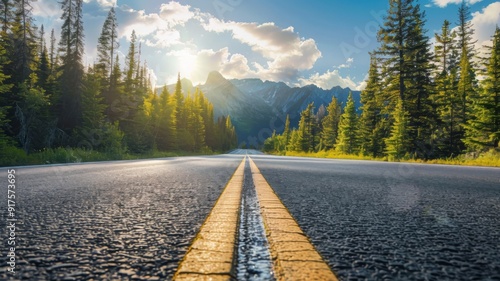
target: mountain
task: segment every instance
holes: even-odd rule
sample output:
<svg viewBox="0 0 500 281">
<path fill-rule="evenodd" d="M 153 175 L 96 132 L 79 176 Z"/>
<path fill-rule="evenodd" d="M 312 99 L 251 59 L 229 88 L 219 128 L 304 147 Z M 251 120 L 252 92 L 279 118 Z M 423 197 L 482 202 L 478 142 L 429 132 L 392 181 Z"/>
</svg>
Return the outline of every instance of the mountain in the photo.
<svg viewBox="0 0 500 281">
<path fill-rule="evenodd" d="M 219 72 L 214 71 L 209 74 L 205 83 L 197 86 L 205 95 L 214 106 L 214 114 L 216 118 L 223 115 L 230 115 L 237 132 L 239 143 L 255 146 L 262 144 L 264 140 L 270 136 L 275 129 L 278 134 L 283 131 L 287 113 L 290 117 L 292 127 L 297 127 L 300 117 L 300 113 L 306 108 L 309 103 L 314 102 L 316 110 L 322 105 L 327 106 L 331 101 L 334 95 L 342 105 L 346 103 L 349 92 L 352 92 L 356 107 L 360 107 L 360 91 L 352 91 L 348 88 L 334 87 L 326 91 L 314 85 L 309 85 L 302 87 L 290 87 L 282 82 L 263 81 L 259 79 L 233 79 L 229 80 L 223 77 Z M 194 87 L 189 79 L 182 79 L 181 83 L 185 94 L 193 91 Z M 170 92 L 174 91 L 175 85 L 168 86 Z"/>
</svg>

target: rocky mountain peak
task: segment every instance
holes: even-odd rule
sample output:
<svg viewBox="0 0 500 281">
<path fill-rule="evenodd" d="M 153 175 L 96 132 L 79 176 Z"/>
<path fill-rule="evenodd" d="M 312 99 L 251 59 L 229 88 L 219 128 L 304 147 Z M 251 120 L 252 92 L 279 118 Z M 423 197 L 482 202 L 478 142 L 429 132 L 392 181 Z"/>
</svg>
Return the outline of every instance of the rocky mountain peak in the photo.
<svg viewBox="0 0 500 281">
<path fill-rule="evenodd" d="M 223 77 L 222 74 L 217 71 L 213 71 L 209 73 L 207 79 L 205 83 L 205 85 L 216 85 L 223 84 L 228 82 L 228 80 Z"/>
</svg>

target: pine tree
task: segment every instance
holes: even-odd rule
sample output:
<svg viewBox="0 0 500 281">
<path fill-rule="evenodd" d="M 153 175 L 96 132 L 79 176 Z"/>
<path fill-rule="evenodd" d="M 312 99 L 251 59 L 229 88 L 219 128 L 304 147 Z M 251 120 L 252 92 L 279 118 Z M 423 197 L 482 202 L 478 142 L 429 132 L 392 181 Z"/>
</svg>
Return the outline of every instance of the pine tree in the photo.
<svg viewBox="0 0 500 281">
<path fill-rule="evenodd" d="M 386 78 L 385 84 L 387 85 L 385 92 L 387 96 L 386 99 L 393 102 L 398 99 L 405 100 L 405 93 L 406 89 L 405 80 L 409 67 L 406 56 L 409 52 L 407 42 L 409 36 L 410 24 L 412 21 L 412 13 L 413 11 L 412 0 L 390 0 L 390 5 L 386 19 L 378 34 L 378 41 L 382 43 L 377 53 L 380 60 L 384 62 L 384 66 L 382 76 Z"/>
<path fill-rule="evenodd" d="M 8 110 L 11 106 L 7 105 L 9 101 L 6 101 L 4 96 L 10 91 L 13 85 L 4 82 L 9 78 L 3 71 L 3 67 L 6 63 L 7 59 L 5 50 L 0 43 L 0 147 L 2 152 L 4 147 L 7 142 L 7 135 L 5 132 L 5 128 L 10 121 L 10 117 L 8 117 Z"/>
<path fill-rule="evenodd" d="M 298 131 L 299 133 L 298 137 L 300 145 L 300 151 L 309 152 L 314 151 L 314 137 L 313 132 L 314 120 L 313 116 L 314 104 L 310 103 L 305 110 L 301 111 L 301 118 L 300 118 Z"/>
<path fill-rule="evenodd" d="M 100 77 L 101 91 L 103 92 L 105 104 L 109 107 L 111 106 L 115 98 L 110 91 L 111 76 L 114 68 L 113 61 L 115 56 L 115 52 L 119 47 L 118 43 L 117 22 L 114 8 L 111 8 L 103 25 L 101 33 L 98 42 L 97 50 L 98 54 L 98 61 L 96 67 L 96 71 Z"/>
<path fill-rule="evenodd" d="M 483 88 L 478 97 L 473 102 L 473 110 L 474 116 L 468 119 L 468 123 L 466 127 L 466 140 L 467 145 L 470 150 L 499 147 L 500 133 L 500 29 L 497 25 L 492 41 L 492 47 L 485 46 L 489 51 L 489 58 L 486 58 L 484 62 L 485 70 L 483 74 L 485 78 L 482 82 Z"/>
<path fill-rule="evenodd" d="M 130 39 L 130 44 L 128 53 L 126 59 L 126 65 L 124 83 L 125 90 L 126 94 L 130 95 L 134 95 L 135 90 L 136 82 L 134 75 L 136 71 L 137 67 L 137 48 L 136 44 L 137 38 L 135 31 L 133 29 Z"/>
<path fill-rule="evenodd" d="M 117 26 L 117 22 L 115 13 L 114 8 L 111 8 L 103 25 L 101 33 L 98 42 L 97 50 L 98 54 L 98 63 L 96 67 L 99 74 L 106 78 L 110 77 L 113 67 L 113 63 L 115 52 L 119 46 L 117 39 L 118 39 Z"/>
<path fill-rule="evenodd" d="M 182 136 L 186 135 L 185 134 L 186 126 L 186 121 L 184 109 L 184 97 L 182 93 L 182 87 L 180 77 L 180 73 L 178 76 L 175 91 L 171 97 L 171 101 L 174 106 L 173 114 L 174 116 L 176 133 L 177 137 L 177 144 L 180 144 L 182 140 Z M 223 126 L 218 126 L 221 127 Z"/>
<path fill-rule="evenodd" d="M 214 114 L 213 110 L 213 106 L 203 94 L 201 91 L 200 93 L 203 99 L 203 103 L 202 116 L 204 122 L 205 132 L 205 142 L 208 147 L 213 150 L 217 150 L 215 131 Z"/>
<path fill-rule="evenodd" d="M 290 123 L 290 118 L 288 114 L 287 113 L 284 130 L 282 135 L 283 135 L 284 144 L 283 145 L 283 150 L 287 152 L 288 148 L 290 141 L 291 136 Z"/>
<path fill-rule="evenodd" d="M 205 138 L 205 123 L 203 119 L 203 107 L 204 101 L 203 94 L 197 88 L 194 95 L 194 100 L 191 118 L 192 118 L 192 134 L 194 138 L 194 151 L 200 151 L 206 145 Z"/>
<path fill-rule="evenodd" d="M 61 2 L 63 13 L 61 17 L 63 24 L 61 30 L 61 38 L 59 44 L 59 49 L 61 61 L 61 74 L 59 78 L 61 90 L 61 99 L 59 107 L 60 116 L 59 121 L 61 128 L 67 131 L 70 131 L 81 124 L 82 114 L 81 102 L 84 71 L 82 62 L 84 38 L 82 16 L 83 18 L 82 9 L 83 0 L 65 0 Z"/>
<path fill-rule="evenodd" d="M 473 41 L 474 30 L 472 25 L 470 7 L 468 7 L 466 1 L 462 0 L 461 4 L 458 11 L 458 17 L 459 19 L 457 23 L 458 28 L 457 32 L 458 40 L 458 48 L 462 51 L 462 55 L 466 55 L 468 60 L 472 61 L 475 55 L 474 48 L 476 41 Z M 465 52 L 463 51 L 465 48 Z"/>
<path fill-rule="evenodd" d="M 50 42 L 49 57 L 50 63 L 50 67 L 51 73 L 55 71 L 54 70 L 56 67 L 57 62 L 56 61 L 57 56 L 56 53 L 56 43 L 55 32 L 53 28 L 51 31 Z"/>
<path fill-rule="evenodd" d="M 115 63 L 111 74 L 109 88 L 106 95 L 109 103 L 109 105 L 106 111 L 106 115 L 111 124 L 117 121 L 120 121 L 126 118 L 128 114 L 126 99 L 124 92 L 122 80 L 122 72 L 120 68 L 119 57 L 117 54 L 115 58 Z"/>
<path fill-rule="evenodd" d="M 178 129 L 179 135 L 179 149 L 186 151 L 194 151 L 195 142 L 193 134 L 193 127 L 194 123 L 193 112 L 193 101 L 189 92 L 186 98 L 185 97 L 182 111 L 183 113 L 182 127 Z"/>
<path fill-rule="evenodd" d="M 476 98 L 476 94 L 477 83 L 474 64 L 473 66 L 473 58 L 475 57 L 474 48 L 475 41 L 473 39 L 474 29 L 472 28 L 472 24 L 470 20 L 470 10 L 465 1 L 463 1 L 459 9 L 458 36 L 458 47 L 461 51 L 459 70 L 458 92 L 461 97 L 461 108 L 460 112 L 461 120 L 461 125 L 464 126 L 467 124 L 471 108 L 471 101 Z"/>
<path fill-rule="evenodd" d="M 430 51 L 430 43 L 424 27 L 425 21 L 425 15 L 420 9 L 420 5 L 414 5 L 414 0 L 390 0 L 390 7 L 385 22 L 378 35 L 381 46 L 376 53 L 378 60 L 382 61 L 381 74 L 383 78 L 384 93 L 382 103 L 386 105 L 383 111 L 386 115 L 393 111 L 398 101 L 401 100 L 405 109 L 408 113 L 409 123 L 408 131 L 411 142 L 411 150 L 425 157 L 432 157 L 428 152 L 427 146 L 433 145 L 431 136 L 435 130 L 434 126 L 436 117 L 433 113 L 432 102 L 431 98 L 433 86 L 430 78 L 432 55 Z"/>
<path fill-rule="evenodd" d="M 358 147 L 358 116 L 357 116 L 353 98 L 351 93 L 349 93 L 348 99 L 343 113 L 340 118 L 339 129 L 338 136 L 336 142 L 336 151 L 347 154 L 353 154 L 357 153 Z"/>
<path fill-rule="evenodd" d="M 1 0 L 0 3 L 0 8 L 2 29 L 1 30 L 3 34 L 7 34 L 8 29 L 9 30 L 11 22 L 13 17 L 12 13 L 13 9 L 13 4 L 11 0 Z"/>
<path fill-rule="evenodd" d="M 48 86 L 49 80 L 49 76 L 51 75 L 49 58 L 48 57 L 47 49 L 45 43 L 44 34 L 44 30 L 43 25 L 42 25 L 40 33 L 40 49 L 38 62 L 38 66 L 36 70 L 36 71 L 38 78 L 38 86 L 46 91 Z"/>
<path fill-rule="evenodd" d="M 31 14 L 32 9 L 31 2 L 33 0 L 19 0 L 14 3 L 15 10 L 14 15 L 14 20 L 11 27 L 10 49 L 9 54 L 11 61 L 10 74 L 12 83 L 15 85 L 22 83 L 28 79 L 36 67 L 37 45 L 37 37 L 35 33 L 35 28 Z"/>
<path fill-rule="evenodd" d="M 451 30 L 449 22 L 445 20 L 442 27 L 441 34 L 435 34 L 436 43 L 435 48 L 435 81 L 436 93 L 434 97 L 434 102 L 436 106 L 440 121 L 439 128 L 439 132 L 441 140 L 440 149 L 444 154 L 444 156 L 457 155 L 463 149 L 462 136 L 462 128 L 460 125 L 460 118 L 459 114 L 461 106 L 461 100 L 459 95 L 457 86 L 458 82 L 458 52 L 456 48 L 456 33 Z"/>
<path fill-rule="evenodd" d="M 378 157 L 382 156 L 384 152 L 383 133 L 383 126 L 382 126 L 384 117 L 382 113 L 382 106 L 383 106 L 379 100 L 382 94 L 382 80 L 378 71 L 377 60 L 375 54 L 371 54 L 370 66 L 368 76 L 367 84 L 365 89 L 361 93 L 362 112 L 359 120 L 360 144 L 360 149 L 363 154 L 372 156 L 373 157 Z"/>
<path fill-rule="evenodd" d="M 226 134 L 225 139 L 227 143 L 226 150 L 228 150 L 233 149 L 237 147 L 237 137 L 236 132 L 231 120 L 230 116 L 228 114 L 226 121 L 225 128 Z"/>
<path fill-rule="evenodd" d="M 94 69 L 89 69 L 85 75 L 83 91 L 82 104 L 83 111 L 82 126 L 90 128 L 99 128 L 104 123 L 105 119 L 104 113 L 105 107 L 102 103 L 103 98 L 100 92 L 99 79 Z"/>
<path fill-rule="evenodd" d="M 295 152 L 301 151 L 301 149 L 300 138 L 298 130 L 292 130 L 290 136 L 290 140 L 289 144 L 287 148 L 287 151 L 297 151 Z"/>
<path fill-rule="evenodd" d="M 412 10 L 410 28 L 406 44 L 408 49 L 407 57 L 409 69 L 407 71 L 407 78 L 405 82 L 407 86 L 406 96 L 403 101 L 405 110 L 408 111 L 410 140 L 412 144 L 412 151 L 418 154 L 422 158 L 437 157 L 427 147 L 434 144 L 431 136 L 435 128 L 436 118 L 430 97 L 433 93 L 433 85 L 431 81 L 432 59 L 432 55 L 430 49 L 430 43 L 428 38 L 425 34 L 428 32 L 424 29 L 425 19 L 425 13 L 420 11 L 420 5 L 415 5 Z"/>
<path fill-rule="evenodd" d="M 175 129 L 175 121 L 176 120 L 172 119 L 173 106 L 170 102 L 170 95 L 166 86 L 164 86 L 160 94 L 159 101 L 159 109 L 158 124 L 156 134 L 156 142 L 159 150 L 166 151 L 175 149 L 176 140 Z"/>
<path fill-rule="evenodd" d="M 322 145 L 324 150 L 329 150 L 335 148 L 336 141 L 338 134 L 338 127 L 341 113 L 341 109 L 339 104 L 337 98 L 333 96 L 331 101 L 327 108 L 327 115 L 322 121 L 322 125 L 323 129 L 321 133 L 321 139 Z"/>
<path fill-rule="evenodd" d="M 410 141 L 408 128 L 409 124 L 408 115 L 404 108 L 401 99 L 398 103 L 393 115 L 394 122 L 391 129 L 390 137 L 385 140 L 387 149 L 387 153 L 390 160 L 398 160 L 404 158 L 407 154 L 409 152 L 411 143 Z"/>
<path fill-rule="evenodd" d="M 28 83 L 36 83 L 35 74 L 32 74 L 32 78 L 27 80 L 19 85 L 18 90 L 22 101 L 16 105 L 16 110 L 15 115 L 20 124 L 19 131 L 17 135 L 19 142 L 26 153 L 41 149 L 47 146 L 47 126 L 46 126 L 49 116 L 48 108 L 49 109 L 48 99 L 43 90 Z"/>
</svg>

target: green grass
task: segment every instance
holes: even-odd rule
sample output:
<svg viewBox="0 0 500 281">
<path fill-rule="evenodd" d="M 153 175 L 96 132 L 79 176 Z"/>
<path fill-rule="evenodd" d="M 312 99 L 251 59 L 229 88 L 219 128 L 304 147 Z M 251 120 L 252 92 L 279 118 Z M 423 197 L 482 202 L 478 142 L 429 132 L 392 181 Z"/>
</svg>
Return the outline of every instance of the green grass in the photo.
<svg viewBox="0 0 500 281">
<path fill-rule="evenodd" d="M 148 153 L 140 154 L 132 154 L 128 153 L 122 154 L 105 153 L 92 150 L 88 150 L 73 148 L 66 148 L 46 149 L 35 153 L 27 154 L 21 149 L 11 146 L 4 147 L 0 153 L 0 166 L 13 166 L 34 165 L 45 164 L 68 163 L 93 162 L 96 161 L 123 160 L 158 158 L 183 156 L 204 155 L 212 155 L 217 153 L 207 150 L 203 150 L 199 152 L 190 152 L 178 151 L 170 152 L 152 151 Z"/>
<path fill-rule="evenodd" d="M 445 159 L 424 160 L 416 159 L 399 160 L 398 162 L 420 163 L 431 164 L 461 165 L 473 166 L 477 166 L 500 167 L 500 149 L 494 149 L 480 154 L 476 157 L 465 155 L 461 155 L 457 157 Z M 360 155 L 354 155 L 344 154 L 333 151 L 323 151 L 307 153 L 308 152 L 291 152 L 289 151 L 284 154 L 272 153 L 278 155 L 319 158 L 341 159 L 362 160 L 388 161 L 388 158 L 376 158 Z"/>
</svg>

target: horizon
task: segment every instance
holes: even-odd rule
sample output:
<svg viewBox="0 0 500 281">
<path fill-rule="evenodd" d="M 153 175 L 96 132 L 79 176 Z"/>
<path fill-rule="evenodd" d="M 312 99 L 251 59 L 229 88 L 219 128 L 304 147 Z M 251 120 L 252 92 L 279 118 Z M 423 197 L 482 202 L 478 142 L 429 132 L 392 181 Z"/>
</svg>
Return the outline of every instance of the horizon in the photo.
<svg viewBox="0 0 500 281">
<path fill-rule="evenodd" d="M 219 71 L 215 70 L 208 73 L 205 81 L 195 84 L 187 77 L 182 77 L 182 73 L 180 77 L 181 84 L 185 80 L 189 81 L 194 89 L 206 85 L 209 77 L 212 73 L 216 72 L 222 76 L 226 80 L 230 82 L 233 80 L 258 80 L 264 83 L 268 82 L 273 83 L 282 83 L 291 89 L 298 88 L 302 88 L 306 87 L 313 86 L 325 91 L 329 91 L 335 88 L 339 88 L 343 90 L 347 89 L 354 92 L 360 92 L 360 90 L 354 89 L 347 87 L 342 87 L 338 85 L 335 85 L 329 88 L 323 88 L 318 86 L 314 84 L 310 84 L 298 86 L 291 86 L 281 81 L 264 80 L 260 78 L 225 78 Z M 177 82 L 176 80 L 174 83 L 159 85 L 158 84 L 153 87 L 157 90 L 165 86 L 170 87 L 174 87 Z"/>
<path fill-rule="evenodd" d="M 146 62 L 154 85 L 175 84 L 178 72 L 196 84 L 203 83 L 210 71 L 217 70 L 227 79 L 259 78 L 263 81 L 283 82 L 291 87 L 313 85 L 323 89 L 330 89 L 335 86 L 359 90 L 364 88 L 369 65 L 369 53 L 378 47 L 376 33 L 387 10 L 389 1 L 366 1 L 361 5 L 342 1 L 302 3 L 298 1 L 274 1 L 270 3 L 259 1 L 224 1 L 220 0 L 202 3 L 193 0 L 181 1 L 161 1 L 135 2 L 131 0 L 83 0 L 85 43 L 84 65 L 92 65 L 96 60 L 97 38 L 100 34 L 103 22 L 110 8 L 114 7 L 117 14 L 120 47 L 118 51 L 120 62 L 124 62 L 132 30 L 136 31 L 138 39 L 142 46 L 141 60 Z M 484 0 L 467 0 L 475 30 L 475 37 L 477 50 L 492 37 L 495 25 L 500 22 L 500 1 Z M 455 26 L 460 0 L 424 0 L 419 2 L 426 15 L 427 36 L 434 42 L 434 33 L 439 32 L 444 19 L 449 20 Z M 55 29 L 56 38 L 60 36 L 60 7 L 56 0 L 40 0 L 32 4 L 37 27 L 44 24 L 47 38 L 51 29 Z"/>
</svg>

